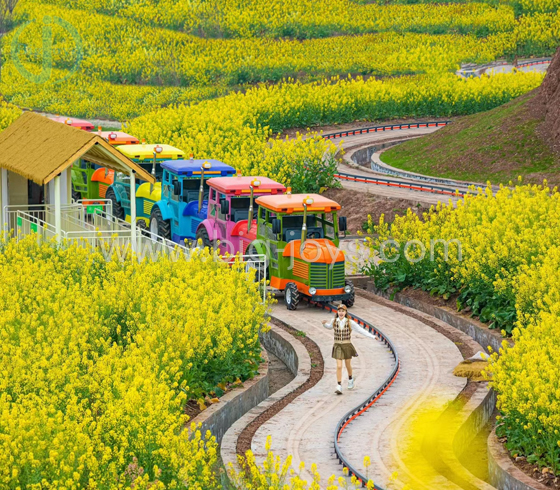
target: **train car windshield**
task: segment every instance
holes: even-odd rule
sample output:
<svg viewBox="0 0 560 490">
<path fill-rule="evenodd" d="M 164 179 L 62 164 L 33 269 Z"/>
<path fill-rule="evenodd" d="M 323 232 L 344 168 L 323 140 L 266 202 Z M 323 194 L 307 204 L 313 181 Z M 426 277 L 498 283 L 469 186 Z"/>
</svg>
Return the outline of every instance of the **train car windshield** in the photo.
<svg viewBox="0 0 560 490">
<path fill-rule="evenodd" d="M 155 176 L 157 181 L 161 181 L 163 170 L 159 162 L 156 162 L 155 171 Z M 145 171 L 151 175 L 153 166 L 152 162 L 141 162 L 137 164 L 140 165 Z"/>
<path fill-rule="evenodd" d="M 303 224 L 303 215 L 299 215 L 297 216 L 284 216 L 282 219 L 282 235 L 283 241 L 288 242 L 297 239 L 301 239 L 302 228 Z M 318 226 L 316 215 L 307 215 L 307 234 L 306 238 L 313 239 L 317 239 L 324 238 L 324 232 L 322 226 Z"/>
<path fill-rule="evenodd" d="M 231 197 L 231 217 L 232 221 L 236 222 L 248 219 L 248 212 L 250 205 L 250 197 Z M 258 205 L 253 200 L 253 218 L 256 219 L 258 211 Z"/>
<path fill-rule="evenodd" d="M 183 200 L 186 202 L 196 201 L 199 197 L 200 179 L 183 179 Z M 204 181 L 203 186 L 203 199 L 206 200 L 208 199 L 209 187 L 206 181 Z"/>
</svg>

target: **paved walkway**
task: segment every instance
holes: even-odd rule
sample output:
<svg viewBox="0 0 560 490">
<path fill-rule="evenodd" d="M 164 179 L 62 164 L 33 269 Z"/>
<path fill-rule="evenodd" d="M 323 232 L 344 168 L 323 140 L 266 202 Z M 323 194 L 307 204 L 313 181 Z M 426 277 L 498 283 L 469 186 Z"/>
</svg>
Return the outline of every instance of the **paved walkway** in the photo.
<svg viewBox="0 0 560 490">
<path fill-rule="evenodd" d="M 399 377 L 377 404 L 349 425 L 341 439 L 341 447 L 346 457 L 359 469 L 363 469 L 363 456 L 371 456 L 370 478 L 385 487 L 393 471 L 399 472 L 399 480 L 406 481 L 407 477 L 403 462 L 408 459 L 401 438 L 408 429 L 407 424 L 429 400 L 437 400 L 438 406 L 454 399 L 465 385 L 465 380 L 452 376 L 452 370 L 462 359 L 460 352 L 452 342 L 426 325 L 396 311 L 358 297 L 352 312 L 379 327 L 393 342 L 400 355 L 402 367 Z M 339 419 L 349 410 L 368 397 L 390 373 L 393 363 L 389 350 L 380 342 L 355 334 L 354 344 L 360 356 L 352 361 L 357 388 L 351 392 L 345 388 L 347 376 L 343 375 L 344 395 L 334 395 L 336 363 L 330 356 L 332 347 L 332 332 L 322 327 L 321 320 L 330 318 L 331 314 L 303 305 L 296 312 L 288 311 L 281 301 L 272 311 L 275 316 L 303 331 L 319 345 L 325 360 L 325 375 L 317 385 L 301 396 L 266 423 L 255 433 L 252 448 L 259 462 L 266 456 L 264 448 L 267 435 L 272 435 L 272 450 L 283 459 L 291 453 L 295 469 L 302 460 L 309 466 L 316 462 L 325 489 L 328 477 L 333 474 L 341 476 L 341 467 L 334 456 L 333 445 L 335 427 Z M 442 483 L 438 488 L 456 488 L 453 484 Z M 304 472 L 304 476 L 311 482 L 311 474 Z"/>
<path fill-rule="evenodd" d="M 547 63 L 517 67 L 511 64 L 509 64 L 492 67 L 487 68 L 480 70 L 480 74 L 484 74 L 491 75 L 502 73 L 510 73 L 514 71 L 514 70 L 522 72 L 531 72 L 546 73 L 550 64 L 550 62 Z"/>
<path fill-rule="evenodd" d="M 527 62 L 532 63 L 538 62 L 535 64 L 531 64 L 523 66 L 515 66 L 509 63 L 505 63 L 495 62 L 482 65 L 467 64 L 455 73 L 461 77 L 474 76 L 479 77 L 484 74 L 491 76 L 500 73 L 510 73 L 516 70 L 522 72 L 537 72 L 544 73 L 547 71 L 550 64 L 550 60 L 547 61 L 543 58 L 539 59 L 518 60 L 519 65 Z M 538 61 L 545 61 L 543 63 Z"/>
</svg>

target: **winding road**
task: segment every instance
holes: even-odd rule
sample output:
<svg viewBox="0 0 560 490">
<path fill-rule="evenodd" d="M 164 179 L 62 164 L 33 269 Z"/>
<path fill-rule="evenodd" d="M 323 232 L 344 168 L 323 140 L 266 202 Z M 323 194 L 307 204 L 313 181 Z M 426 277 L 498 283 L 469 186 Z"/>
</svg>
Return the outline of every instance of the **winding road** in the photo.
<svg viewBox="0 0 560 490">
<path fill-rule="evenodd" d="M 448 339 L 425 324 L 389 307 L 358 297 L 351 312 L 379 328 L 390 338 L 401 359 L 402 370 L 388 391 L 365 413 L 351 422 L 341 436 L 339 443 L 346 459 L 363 474 L 384 486 L 396 470 L 400 482 L 415 482 L 419 477 L 406 471 L 409 460 L 418 458 L 418 449 L 407 446 L 407 434 L 411 435 L 410 425 L 430 401 L 435 402 L 438 410 L 456 398 L 466 384 L 465 379 L 452 376 L 453 368 L 463 359 L 456 345 Z M 325 360 L 325 374 L 319 383 L 298 398 L 258 429 L 251 447 L 259 463 L 264 461 L 266 437 L 271 434 L 273 451 L 282 458 L 293 455 L 293 466 L 297 468 L 300 462 L 315 463 L 323 479 L 321 483 L 324 489 L 327 478 L 335 472 L 339 477 L 341 468 L 333 451 L 334 431 L 337 423 L 346 412 L 358 405 L 380 386 L 392 369 L 393 361 L 391 353 L 383 343 L 355 334 L 354 343 L 359 354 L 353 363 L 356 388 L 348 392 L 343 381 L 344 395 L 334 395 L 336 363 L 331 357 L 332 332 L 322 327 L 321 320 L 329 318 L 332 314 L 316 308 L 303 306 L 297 311 L 288 311 L 283 304 L 273 308 L 273 315 L 304 332 L 318 344 Z M 367 471 L 363 466 L 364 456 L 370 456 L 372 464 Z M 450 482 L 443 482 L 438 488 L 459 488 Z M 304 478 L 311 482 L 311 474 L 304 470 Z M 430 488 L 418 486 L 416 481 L 414 488 Z"/>
<path fill-rule="evenodd" d="M 330 139 L 336 142 L 342 138 L 340 145 L 344 150 L 343 163 L 339 163 L 338 170 L 341 173 L 367 177 L 383 177 L 390 180 L 392 184 L 378 184 L 353 182 L 346 180 L 342 180 L 342 187 L 390 198 L 407 199 L 428 204 L 436 204 L 441 201 L 446 203 L 450 200 L 455 203 L 459 198 L 423 191 L 406 189 L 398 187 L 398 184 L 426 184 L 425 178 L 404 178 L 389 176 L 384 173 L 373 171 L 365 167 L 359 168 L 352 162 L 351 157 L 356 150 L 398 141 L 403 141 L 435 132 L 446 126 L 436 126 L 405 129 L 390 129 L 388 125 L 385 131 L 354 134 L 351 129 L 344 130 L 341 135 Z M 502 73 L 509 73 L 515 70 L 526 72 L 533 71 L 545 73 L 550 63 L 550 59 L 545 58 L 534 60 L 520 60 L 516 67 L 512 64 L 496 62 L 480 66 L 474 65 L 458 70 L 457 75 L 465 77 L 472 76 L 491 75 Z M 470 183 L 455 181 L 453 187 L 462 191 L 466 191 Z"/>
<path fill-rule="evenodd" d="M 430 134 L 441 129 L 446 126 L 435 126 L 406 129 L 395 129 L 365 134 L 342 136 L 339 144 L 344 151 L 343 158 L 338 165 L 339 178 L 344 188 L 377 195 L 388 198 L 405 199 L 430 205 L 440 202 L 456 202 L 461 197 L 445 194 L 457 190 L 462 193 L 467 192 L 468 188 L 472 183 L 457 181 L 441 184 L 436 182 L 432 184 L 434 188 L 445 190 L 432 192 L 425 188 L 430 185 L 425 176 L 419 175 L 417 179 L 412 175 L 406 178 L 391 175 L 373 170 L 365 166 L 358 165 L 352 161 L 353 152 L 373 147 L 377 148 L 387 144 L 404 141 Z M 348 179 L 345 175 L 359 176 L 370 180 L 380 179 L 380 184 L 356 182 Z M 423 190 L 408 189 L 404 187 L 422 186 Z M 377 158 L 375 154 L 372 158 Z"/>
</svg>

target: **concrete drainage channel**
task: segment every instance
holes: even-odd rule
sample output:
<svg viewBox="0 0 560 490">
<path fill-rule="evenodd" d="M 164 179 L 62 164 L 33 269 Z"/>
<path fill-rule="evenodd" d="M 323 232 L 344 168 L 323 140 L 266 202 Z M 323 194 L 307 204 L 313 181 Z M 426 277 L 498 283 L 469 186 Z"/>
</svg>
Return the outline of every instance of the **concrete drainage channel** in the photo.
<svg viewBox="0 0 560 490">
<path fill-rule="evenodd" d="M 297 337 L 297 331 L 280 321 L 274 319 L 270 331 L 261 335 L 261 343 L 284 363 L 294 376 L 290 382 L 267 398 L 255 404 L 253 408 L 239 418 L 225 433 L 221 443 L 220 453 L 223 463 L 227 467 L 231 464 L 237 466 L 237 456 L 250 448 L 250 442 L 255 431 L 264 421 L 269 419 L 284 406 L 305 391 L 311 388 L 323 375 L 323 361 L 319 348 L 312 349 L 313 340 Z M 303 342 L 308 344 L 306 348 Z"/>
</svg>

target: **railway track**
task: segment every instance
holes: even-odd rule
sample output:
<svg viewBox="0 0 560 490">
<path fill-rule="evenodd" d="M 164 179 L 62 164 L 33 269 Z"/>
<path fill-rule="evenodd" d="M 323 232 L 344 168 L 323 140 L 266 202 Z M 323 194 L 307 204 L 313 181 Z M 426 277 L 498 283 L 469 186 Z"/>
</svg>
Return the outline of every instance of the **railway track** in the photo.
<svg viewBox="0 0 560 490">
<path fill-rule="evenodd" d="M 352 136 L 356 136 L 365 134 L 380 133 L 385 133 L 388 131 L 394 131 L 412 129 L 434 128 L 443 127 L 451 123 L 451 121 L 429 121 L 427 122 L 392 124 L 345 130 L 331 133 L 323 134 L 323 138 L 331 140 Z"/>
<path fill-rule="evenodd" d="M 458 183 L 457 188 L 446 186 L 431 184 L 425 180 L 416 179 L 412 176 L 405 178 L 393 178 L 372 172 L 361 171 L 355 172 L 343 171 L 339 170 L 335 175 L 336 178 L 347 183 L 368 184 L 383 187 L 389 190 L 392 189 L 396 191 L 395 197 L 405 197 L 398 191 L 416 191 L 426 194 L 448 196 L 456 198 L 466 196 L 469 183 Z M 349 138 L 343 146 L 355 146 L 357 140 L 361 146 L 378 142 L 380 138 L 386 139 L 385 135 L 389 133 L 396 133 L 403 132 L 402 139 L 406 139 L 418 137 L 451 124 L 451 121 L 423 121 L 425 122 L 392 124 L 352 129 L 325 134 L 323 138 L 333 140 L 344 138 Z M 364 135 L 372 135 L 371 140 L 364 139 Z M 432 201 L 433 197 L 428 199 Z"/>
<path fill-rule="evenodd" d="M 373 406 L 383 395 L 390 387 L 396 379 L 400 371 L 400 362 L 397 350 L 388 337 L 384 333 L 369 322 L 350 312 L 347 315 L 365 329 L 380 339 L 388 348 L 394 360 L 394 364 L 390 373 L 378 388 L 366 399 L 358 405 L 347 412 L 338 422 L 335 429 L 334 450 L 336 456 L 339 462 L 343 467 L 348 469 L 348 473 L 350 477 L 355 476 L 364 488 L 368 482 L 368 478 L 353 464 L 349 460 L 345 455 L 340 444 L 340 439 L 343 433 L 350 423 L 360 416 Z M 331 304 L 325 304 L 310 302 L 314 306 L 332 312 L 336 312 L 336 306 Z M 374 482 L 374 488 L 377 490 L 383 490 L 385 489 Z"/>
<path fill-rule="evenodd" d="M 418 182 L 411 183 L 404 181 L 378 177 L 374 175 L 370 177 L 362 175 L 346 173 L 347 172 L 339 172 L 334 175 L 339 179 L 346 181 L 378 185 L 402 189 L 412 190 L 436 194 L 458 197 L 464 197 L 468 192 L 459 188 L 455 189 L 448 187 L 444 187 Z"/>
<path fill-rule="evenodd" d="M 349 312 L 351 317 L 381 340 L 377 342 L 356 335 L 355 344 L 359 354 L 353 364 L 357 388 L 348 392 L 343 384 L 343 396 L 334 396 L 335 364 L 330 358 L 332 346 L 332 333 L 321 326 L 321 321 L 332 313 L 333 305 L 309 305 L 293 312 L 280 305 L 273 307 L 273 315 L 313 339 L 320 348 L 325 362 L 325 373 L 321 381 L 259 428 L 253 437 L 252 449 L 259 463 L 267 457 L 264 448 L 267 436 L 271 434 L 276 455 L 284 457 L 292 455 L 294 469 L 301 461 L 316 463 L 318 472 L 325 478 L 333 473 L 334 468 L 347 468 L 348 477 L 354 476 L 365 488 L 369 476 L 377 490 L 383 490 L 389 482 L 394 471 L 398 470 L 400 482 L 412 481 L 415 474 L 413 470 L 410 475 L 405 467 L 408 460 L 401 447 L 392 447 L 396 437 L 400 443 L 408 438 L 408 425 L 423 408 L 426 399 L 432 398 L 449 401 L 454 400 L 464 387 L 464 380 L 452 376 L 453 367 L 463 359 L 456 346 L 449 340 L 422 322 L 385 305 L 357 296 L 355 305 Z M 458 490 L 458 486 L 446 481 L 440 488 L 444 490 Z M 365 455 L 371 456 L 371 466 L 367 469 L 362 463 Z M 309 482 L 313 478 L 310 472 L 303 470 L 300 476 Z M 321 480 L 321 488 L 326 488 L 326 481 Z"/>
</svg>

